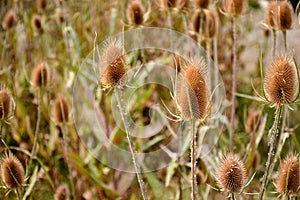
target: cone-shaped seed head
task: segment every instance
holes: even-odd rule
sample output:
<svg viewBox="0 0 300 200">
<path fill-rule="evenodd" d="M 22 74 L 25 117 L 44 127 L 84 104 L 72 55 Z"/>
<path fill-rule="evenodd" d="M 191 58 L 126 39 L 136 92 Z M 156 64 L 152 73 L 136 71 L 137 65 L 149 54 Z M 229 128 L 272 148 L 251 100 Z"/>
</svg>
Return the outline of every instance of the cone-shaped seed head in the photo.
<svg viewBox="0 0 300 200">
<path fill-rule="evenodd" d="M 70 110 L 69 105 L 67 100 L 64 96 L 60 95 L 55 99 L 53 107 L 53 115 L 56 122 L 61 123 L 68 122 L 69 120 L 69 116 Z"/>
<path fill-rule="evenodd" d="M 293 18 L 294 12 L 293 14 L 293 9 L 290 3 L 286 1 L 274 1 L 270 2 L 267 10 L 265 20 L 267 24 L 270 28 L 281 30 L 285 30 L 290 29 L 292 28 Z"/>
<path fill-rule="evenodd" d="M 245 0 L 225 0 L 225 5 L 227 13 L 229 13 L 231 15 L 240 15 L 242 13 L 244 5 L 245 1 L 244 3 Z"/>
<path fill-rule="evenodd" d="M 10 115 L 12 111 L 11 112 L 11 107 L 12 101 L 11 97 L 9 93 L 6 89 L 4 89 L 0 91 L 0 119 L 3 120 L 7 119 Z"/>
<path fill-rule="evenodd" d="M 205 10 L 203 20 L 203 36 L 206 38 L 211 39 L 215 37 L 217 32 L 217 23 L 216 18 L 213 12 L 209 11 L 210 10 Z"/>
<path fill-rule="evenodd" d="M 4 17 L 2 24 L 3 29 L 6 30 L 11 28 L 17 24 L 17 17 L 14 11 L 13 10 L 9 10 Z"/>
<path fill-rule="evenodd" d="M 208 8 L 209 4 L 209 0 L 194 0 L 194 3 L 196 7 L 204 9 Z"/>
<path fill-rule="evenodd" d="M 39 87 L 43 87 L 47 86 L 49 77 L 48 78 L 49 74 L 45 63 L 41 63 L 36 67 L 34 69 L 32 75 L 32 82 L 34 86 Z"/>
<path fill-rule="evenodd" d="M 130 24 L 135 25 L 139 25 L 143 24 L 144 20 L 144 9 L 141 3 L 137 0 L 134 0 L 130 2 L 127 9 L 127 18 Z"/>
</svg>

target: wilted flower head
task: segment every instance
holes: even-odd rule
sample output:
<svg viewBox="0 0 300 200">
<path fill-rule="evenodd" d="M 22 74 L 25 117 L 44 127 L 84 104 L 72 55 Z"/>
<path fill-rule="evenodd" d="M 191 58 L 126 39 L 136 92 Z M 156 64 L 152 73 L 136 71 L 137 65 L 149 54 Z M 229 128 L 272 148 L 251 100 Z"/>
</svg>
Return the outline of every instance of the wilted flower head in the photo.
<svg viewBox="0 0 300 200">
<path fill-rule="evenodd" d="M 245 168 L 243 163 L 239 158 L 238 156 L 230 154 L 227 154 L 221 162 L 218 167 L 217 177 L 218 185 L 224 190 L 229 193 L 233 193 L 240 192 L 243 187 L 245 183 L 246 177 L 246 173 Z"/>
<path fill-rule="evenodd" d="M 266 96 L 267 100 L 275 105 L 280 105 L 287 104 L 291 103 L 295 101 L 299 93 L 299 85 L 298 72 L 294 61 L 292 56 L 281 55 L 273 61 L 271 66 L 269 70 L 266 75 L 264 83 L 264 89 Z"/>
<path fill-rule="evenodd" d="M 8 11 L 4 17 L 2 24 L 3 29 L 7 30 L 11 28 L 17 24 L 17 17 L 14 11 L 12 9 Z"/>
<path fill-rule="evenodd" d="M 14 156 L 10 153 L 6 156 L 6 157 L 2 159 L 1 164 L 1 175 L 2 179 L 6 186 L 10 189 L 15 189 L 21 186 L 24 182 L 25 178 L 25 174 L 24 169 L 20 161 Z"/>
<path fill-rule="evenodd" d="M 178 107 L 182 118 L 186 120 L 191 118 L 191 111 L 194 118 L 197 119 L 204 119 L 207 115 L 208 108 L 209 102 L 209 88 L 207 82 L 207 73 L 206 75 L 207 66 L 204 60 L 202 59 L 199 61 L 186 62 L 182 67 L 183 72 L 183 76 L 179 79 L 176 97 L 177 99 Z"/>
<path fill-rule="evenodd" d="M 139 25 L 143 24 L 144 20 L 144 9 L 141 3 L 137 0 L 134 0 L 130 2 L 127 9 L 127 18 L 130 24 L 135 25 Z"/>
<path fill-rule="evenodd" d="M 286 194 L 296 194 L 299 188 L 300 184 L 300 165 L 298 157 L 294 155 L 289 155 L 281 164 L 278 174 L 276 188 L 279 193 L 283 195 Z"/>
<path fill-rule="evenodd" d="M 104 70 L 102 74 L 101 75 L 101 82 L 104 86 L 105 87 L 114 87 L 123 85 L 125 81 L 126 77 L 125 78 L 126 72 L 126 57 L 123 53 L 121 42 L 118 40 L 109 39 L 107 43 L 105 44 L 103 54 L 102 52 L 101 61 L 101 67 L 100 71 Z"/>
</svg>

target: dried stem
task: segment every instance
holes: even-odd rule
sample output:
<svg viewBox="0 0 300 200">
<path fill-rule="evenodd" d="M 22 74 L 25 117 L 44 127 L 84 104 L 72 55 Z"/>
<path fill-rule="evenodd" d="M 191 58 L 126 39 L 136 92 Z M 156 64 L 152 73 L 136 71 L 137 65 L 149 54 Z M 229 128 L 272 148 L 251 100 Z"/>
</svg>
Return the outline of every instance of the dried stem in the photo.
<svg viewBox="0 0 300 200">
<path fill-rule="evenodd" d="M 284 42 L 284 49 L 286 53 L 287 50 L 287 41 L 286 30 L 282 30 Z"/>
<path fill-rule="evenodd" d="M 265 172 L 260 190 L 259 196 L 259 200 L 262 200 L 263 198 L 264 192 L 266 188 L 270 171 L 270 166 L 271 166 L 275 151 L 276 147 L 276 143 L 278 135 L 279 130 L 280 120 L 282 112 L 282 105 L 278 106 L 275 112 L 275 120 L 271 129 L 271 137 L 270 146 L 268 154 L 268 158 L 267 160 Z"/>
<path fill-rule="evenodd" d="M 196 148 L 197 144 L 196 142 L 195 125 L 195 121 L 193 117 L 191 119 L 191 162 L 192 180 L 192 195 L 191 193 L 192 200 L 196 200 L 197 198 L 197 189 L 196 172 Z"/>
<path fill-rule="evenodd" d="M 127 118 L 126 114 L 125 109 L 123 106 L 121 98 L 121 90 L 117 88 L 115 90 L 115 94 L 120 112 L 121 116 L 124 126 L 131 154 L 135 170 L 135 172 L 137 176 L 139 184 L 143 199 L 146 200 L 148 199 L 145 188 L 144 187 L 144 183 L 142 178 L 141 171 L 139 164 L 137 162 L 136 154 L 133 142 L 132 141 L 131 136 L 129 132 L 129 126 L 128 122 L 126 118 Z"/>
<path fill-rule="evenodd" d="M 217 87 L 219 83 L 219 76 L 218 59 L 218 42 L 217 38 L 214 38 L 213 41 L 213 45 L 214 61 L 215 66 L 214 69 L 214 83 L 215 83 L 214 87 Z M 215 92 L 216 98 L 216 102 L 218 102 L 219 98 L 219 94 L 217 89 Z"/>
<path fill-rule="evenodd" d="M 273 55 L 272 53 L 273 57 L 275 57 L 276 50 L 276 46 L 277 34 L 275 29 L 272 29 L 273 35 Z"/>
<path fill-rule="evenodd" d="M 235 196 L 234 193 L 231 193 L 231 200 L 235 200 Z"/>
<path fill-rule="evenodd" d="M 236 101 L 235 97 L 236 89 L 236 79 L 237 74 L 236 70 L 237 66 L 237 38 L 236 21 L 236 17 L 233 17 L 233 27 L 232 25 L 233 31 L 233 54 L 232 79 L 232 89 L 231 96 L 232 94 L 231 101 L 231 109 L 230 128 L 230 151 L 233 152 L 234 148 L 234 141 L 235 117 L 235 105 Z"/>
</svg>

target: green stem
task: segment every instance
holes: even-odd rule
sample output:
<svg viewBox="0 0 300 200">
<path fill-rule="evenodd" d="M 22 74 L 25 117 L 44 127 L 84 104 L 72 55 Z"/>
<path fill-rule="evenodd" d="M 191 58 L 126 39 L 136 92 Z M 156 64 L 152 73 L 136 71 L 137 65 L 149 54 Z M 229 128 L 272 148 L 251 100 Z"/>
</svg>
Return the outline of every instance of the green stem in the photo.
<svg viewBox="0 0 300 200">
<path fill-rule="evenodd" d="M 193 117 L 191 119 L 191 162 L 192 180 L 192 200 L 198 199 L 197 198 L 197 189 L 196 172 L 196 148 L 197 144 L 196 142 L 195 125 L 195 121 Z"/>
<path fill-rule="evenodd" d="M 123 106 L 121 98 L 121 93 L 120 89 L 116 88 L 115 90 L 115 94 L 120 111 L 121 116 L 124 126 L 131 154 L 135 170 L 135 172 L 137 176 L 139 184 L 143 199 L 146 200 L 148 199 L 145 188 L 144 187 L 144 183 L 142 178 L 141 171 L 139 164 L 137 162 L 136 154 L 133 142 L 132 141 L 131 136 L 129 132 L 129 126 L 128 122 L 126 118 L 127 117 L 126 114 L 125 109 Z"/>
<path fill-rule="evenodd" d="M 264 192 L 266 188 L 268 182 L 268 178 L 270 171 L 270 166 L 271 166 L 275 151 L 276 147 L 276 143 L 278 135 L 279 129 L 280 121 L 282 110 L 282 105 L 279 105 L 276 110 L 275 113 L 275 120 L 271 129 L 271 137 L 270 146 L 266 166 L 265 175 L 264 173 L 262 184 L 260 190 L 259 196 L 259 200 L 262 200 L 263 198 Z"/>
<path fill-rule="evenodd" d="M 231 195 L 231 199 L 234 200 L 235 200 L 235 196 L 233 192 Z"/>
</svg>

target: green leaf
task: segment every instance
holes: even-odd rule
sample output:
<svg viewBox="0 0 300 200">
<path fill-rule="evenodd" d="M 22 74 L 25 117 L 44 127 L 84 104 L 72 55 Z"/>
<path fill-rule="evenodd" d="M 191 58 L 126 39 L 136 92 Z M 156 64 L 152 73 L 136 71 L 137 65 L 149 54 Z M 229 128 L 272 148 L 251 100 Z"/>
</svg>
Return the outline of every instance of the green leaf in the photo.
<svg viewBox="0 0 300 200">
<path fill-rule="evenodd" d="M 175 161 L 173 161 L 167 168 L 167 172 L 165 185 L 166 187 L 169 186 L 170 182 L 172 178 L 175 173 L 175 169 L 178 167 L 178 163 Z"/>
<path fill-rule="evenodd" d="M 22 200 L 26 200 L 27 198 L 32 192 L 34 188 L 35 184 L 37 180 L 37 178 L 38 166 L 36 166 L 30 179 L 30 182 L 29 186 L 26 191 L 22 199 Z"/>
</svg>

